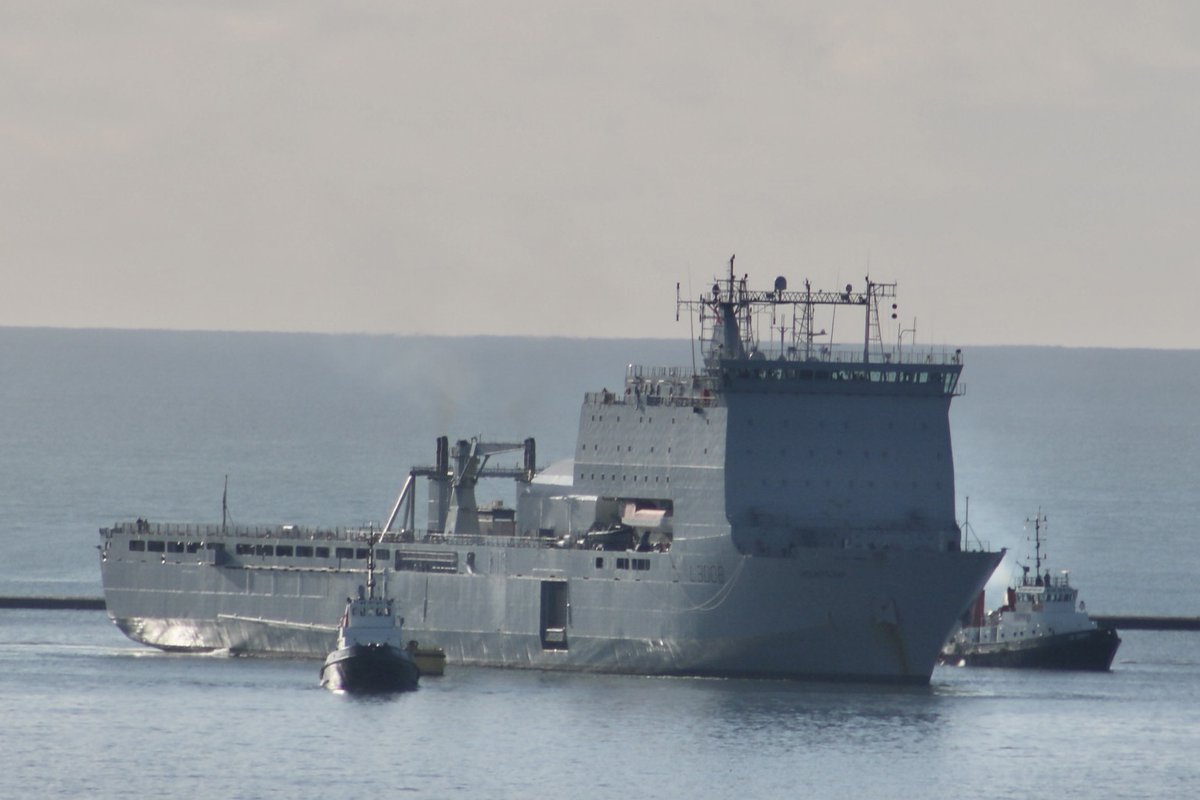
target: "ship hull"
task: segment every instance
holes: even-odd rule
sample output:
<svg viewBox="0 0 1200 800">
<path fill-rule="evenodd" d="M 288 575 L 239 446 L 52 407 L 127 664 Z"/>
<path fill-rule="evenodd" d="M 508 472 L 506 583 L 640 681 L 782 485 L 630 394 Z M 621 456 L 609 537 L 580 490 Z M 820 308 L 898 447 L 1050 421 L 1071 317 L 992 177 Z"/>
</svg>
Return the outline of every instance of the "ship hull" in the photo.
<svg viewBox="0 0 1200 800">
<path fill-rule="evenodd" d="M 320 685 L 336 692 L 359 693 L 381 693 L 411 691 L 417 689 L 420 672 L 412 658 L 398 648 L 388 645 L 355 644 L 330 653 L 325 660 L 320 675 Z"/>
<path fill-rule="evenodd" d="M 946 653 L 943 659 L 946 663 L 969 666 L 1091 671 L 1109 671 L 1121 640 L 1114 629 L 1097 628 L 1012 643 L 960 645 Z"/>
<path fill-rule="evenodd" d="M 942 644 L 956 619 L 986 581 L 1002 554 L 990 553 L 813 549 L 791 558 L 697 555 L 680 552 L 642 554 L 477 545 L 438 550 L 472 569 L 446 573 L 385 570 L 376 579 L 395 602 L 408 636 L 443 649 L 450 664 L 660 675 L 700 675 L 927 683 Z M 169 650 L 319 657 L 331 651 L 344 599 L 365 581 L 363 569 L 287 569 L 252 563 L 192 563 L 122 558 L 118 546 L 101 562 L 109 616 L 132 639 Z"/>
</svg>

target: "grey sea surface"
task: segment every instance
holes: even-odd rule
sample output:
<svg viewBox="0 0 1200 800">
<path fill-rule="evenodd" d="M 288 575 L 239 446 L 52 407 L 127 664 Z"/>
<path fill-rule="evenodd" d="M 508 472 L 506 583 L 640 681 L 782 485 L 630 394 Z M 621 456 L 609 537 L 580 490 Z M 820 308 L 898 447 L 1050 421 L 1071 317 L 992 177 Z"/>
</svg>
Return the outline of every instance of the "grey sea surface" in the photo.
<svg viewBox="0 0 1200 800">
<path fill-rule="evenodd" d="M 411 694 L 371 702 L 335 696 L 318 688 L 316 662 L 165 654 L 126 641 L 101 612 L 0 610 L 0 797 L 313 797 L 373 795 L 431 797 L 964 797 L 1188 797 L 1200 792 L 1196 711 L 1200 704 L 1200 633 L 1129 632 L 1108 675 L 938 667 L 928 688 L 916 689 L 762 681 L 665 679 L 455 668 Z M 219 521 L 226 474 L 234 522 L 360 524 L 384 518 L 410 465 L 432 461 L 434 437 L 537 438 L 540 463 L 571 456 L 582 392 L 620 386 L 627 363 L 690 365 L 686 332 L 680 341 L 400 337 L 0 329 L 0 595 L 98 595 L 97 528 L 119 520 Z M 976 538 L 1011 551 L 988 590 L 993 598 L 1031 547 L 1023 523 L 1040 509 L 1049 516 L 1048 552 L 1052 569 L 1067 568 L 1093 613 L 1200 615 L 1196 547 L 1200 430 L 1192 405 L 1200 387 L 1200 352 L 973 347 L 964 353 L 964 394 L 951 405 L 959 504 Z"/>
</svg>

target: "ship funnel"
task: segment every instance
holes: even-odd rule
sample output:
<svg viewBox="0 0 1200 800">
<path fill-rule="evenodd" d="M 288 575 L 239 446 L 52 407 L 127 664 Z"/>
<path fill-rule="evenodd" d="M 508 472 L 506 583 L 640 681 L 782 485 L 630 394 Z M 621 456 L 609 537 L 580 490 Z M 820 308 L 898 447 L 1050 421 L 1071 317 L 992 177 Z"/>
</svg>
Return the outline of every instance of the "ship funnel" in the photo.
<svg viewBox="0 0 1200 800">
<path fill-rule="evenodd" d="M 436 439 L 436 460 L 434 473 L 430 478 L 427 527 L 432 532 L 441 532 L 445 530 L 450 503 L 450 490 L 448 477 L 449 471 L 449 452 L 448 437 L 443 435 Z"/>
<path fill-rule="evenodd" d="M 531 481 L 536 472 L 536 447 L 534 438 L 530 437 L 524 440 L 524 461 L 523 466 L 525 474 L 524 479 L 527 481 Z"/>
<path fill-rule="evenodd" d="M 448 436 L 439 436 L 436 442 L 436 461 L 435 466 L 437 474 L 439 478 L 444 478 L 449 470 L 449 461 Z"/>
</svg>

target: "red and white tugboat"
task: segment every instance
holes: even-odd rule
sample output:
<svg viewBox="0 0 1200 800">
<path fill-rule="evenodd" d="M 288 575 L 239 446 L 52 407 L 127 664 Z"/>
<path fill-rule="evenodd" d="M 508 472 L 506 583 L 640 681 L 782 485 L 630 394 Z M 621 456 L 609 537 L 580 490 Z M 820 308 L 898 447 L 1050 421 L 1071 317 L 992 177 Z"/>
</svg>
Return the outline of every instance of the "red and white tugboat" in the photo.
<svg viewBox="0 0 1200 800">
<path fill-rule="evenodd" d="M 940 657 L 941 663 L 953 665 L 1108 671 L 1121 641 L 1114 629 L 1100 627 L 1086 613 L 1066 569 L 1053 576 L 1049 570 L 1042 572 L 1043 560 L 1041 549 L 1046 519 L 1040 512 L 1033 521 L 1035 537 L 1035 562 L 1032 577 L 1028 566 L 1023 566 L 1021 580 L 1006 590 L 1005 605 L 985 614 L 983 592 L 972 605 L 962 626 L 949 640 Z"/>
<path fill-rule="evenodd" d="M 403 641 L 402 621 L 397 618 L 392 599 L 375 596 L 373 555 L 374 545 L 372 541 L 367 573 L 367 591 L 360 586 L 357 598 L 347 600 L 347 606 L 339 624 L 336 649 L 327 656 L 320 673 L 320 684 L 336 692 L 357 693 L 376 693 L 416 690 L 421 672 L 416 662 Z"/>
</svg>

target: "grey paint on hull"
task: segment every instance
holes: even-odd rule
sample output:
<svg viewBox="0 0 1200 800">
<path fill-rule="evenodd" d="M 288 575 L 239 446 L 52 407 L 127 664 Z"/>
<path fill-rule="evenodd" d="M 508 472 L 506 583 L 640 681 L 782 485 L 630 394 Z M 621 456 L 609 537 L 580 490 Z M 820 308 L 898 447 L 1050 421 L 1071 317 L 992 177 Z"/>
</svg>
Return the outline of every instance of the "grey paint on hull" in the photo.
<svg viewBox="0 0 1200 800">
<path fill-rule="evenodd" d="M 459 551 L 460 561 L 474 551 L 476 563 L 503 562 L 509 574 L 382 572 L 379 585 L 395 602 L 410 638 L 444 648 L 451 663 L 631 673 L 862 679 L 907 682 L 926 682 L 948 630 L 993 570 L 1001 554 L 813 550 L 799 558 L 703 557 L 700 561 L 667 553 L 631 554 L 478 547 Z M 108 560 L 102 564 L 110 617 L 133 639 L 164 648 L 323 657 L 333 647 L 334 627 L 346 600 L 366 578 L 362 570 L 303 570 Z M 566 583 L 565 645 L 543 640 L 542 584 Z M 596 569 L 596 557 L 612 564 L 616 556 L 645 558 L 652 566 L 643 572 Z"/>
</svg>

